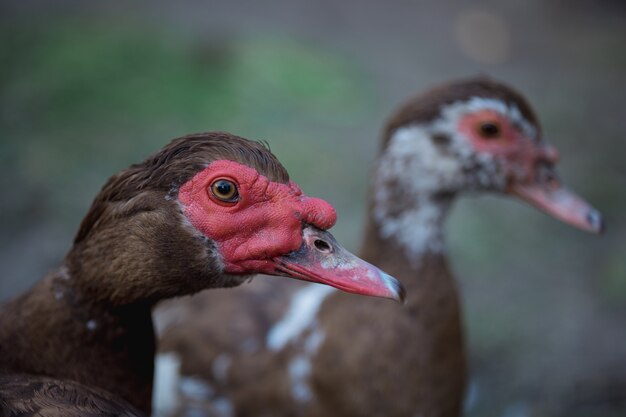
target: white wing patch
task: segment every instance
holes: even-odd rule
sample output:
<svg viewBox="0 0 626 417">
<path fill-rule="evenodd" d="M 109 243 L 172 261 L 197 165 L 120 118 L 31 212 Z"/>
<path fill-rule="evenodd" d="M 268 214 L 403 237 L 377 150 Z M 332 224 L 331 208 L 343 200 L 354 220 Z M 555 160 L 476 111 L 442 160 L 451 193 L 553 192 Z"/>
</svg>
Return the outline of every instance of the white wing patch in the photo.
<svg viewBox="0 0 626 417">
<path fill-rule="evenodd" d="M 324 332 L 320 329 L 318 324 L 316 323 L 304 342 L 304 348 L 303 352 L 293 358 L 289 364 L 288 370 L 291 380 L 291 390 L 292 396 L 297 402 L 304 403 L 311 401 L 314 395 L 309 384 L 309 378 L 311 374 L 312 366 L 312 359 L 323 342 L 325 337 Z"/>
<path fill-rule="evenodd" d="M 270 350 L 279 351 L 289 344 L 297 342 L 302 335 L 307 334 L 306 338 L 301 341 L 303 348 L 289 363 L 288 371 L 291 381 L 291 393 L 294 400 L 300 403 L 309 402 L 313 397 L 313 393 L 308 382 L 312 368 L 312 359 L 323 342 L 324 334 L 318 324 L 316 317 L 320 307 L 324 300 L 336 290 L 330 286 L 315 284 L 310 284 L 297 292 L 293 295 L 289 309 L 283 318 L 272 327 L 268 334 L 266 343 Z"/>
<path fill-rule="evenodd" d="M 174 353 L 161 353 L 156 355 L 155 362 L 154 378 L 152 402 L 153 412 L 154 416 L 167 416 L 175 410 L 179 402 L 178 393 L 178 389 L 180 377 L 180 373 L 181 359 Z"/>
<path fill-rule="evenodd" d="M 288 310 L 284 317 L 271 328 L 266 339 L 266 343 L 269 349 L 274 351 L 278 351 L 282 349 L 291 341 L 295 340 L 315 322 L 315 318 L 322 303 L 327 296 L 336 290 L 329 286 L 317 284 L 311 284 L 296 292 L 293 296 Z"/>
</svg>

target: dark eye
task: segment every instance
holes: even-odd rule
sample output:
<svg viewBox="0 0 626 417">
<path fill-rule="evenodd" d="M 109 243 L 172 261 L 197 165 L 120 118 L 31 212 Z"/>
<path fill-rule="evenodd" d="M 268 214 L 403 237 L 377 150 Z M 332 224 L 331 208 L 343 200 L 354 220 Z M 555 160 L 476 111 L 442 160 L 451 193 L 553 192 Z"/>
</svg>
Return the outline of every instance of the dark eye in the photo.
<svg viewBox="0 0 626 417">
<path fill-rule="evenodd" d="M 549 165 L 543 165 L 543 164 L 538 167 L 538 176 L 541 182 L 549 186 L 550 188 L 555 189 L 559 187 L 560 183 L 559 179 L 553 167 Z"/>
<path fill-rule="evenodd" d="M 483 138 L 488 139 L 495 139 L 500 137 L 501 130 L 500 125 L 496 122 L 487 121 L 481 123 L 479 129 L 479 133 Z"/>
<path fill-rule="evenodd" d="M 239 200 L 239 196 L 236 184 L 229 180 L 223 179 L 218 179 L 211 184 L 210 188 L 213 196 L 222 201 L 227 202 L 235 202 Z"/>
</svg>

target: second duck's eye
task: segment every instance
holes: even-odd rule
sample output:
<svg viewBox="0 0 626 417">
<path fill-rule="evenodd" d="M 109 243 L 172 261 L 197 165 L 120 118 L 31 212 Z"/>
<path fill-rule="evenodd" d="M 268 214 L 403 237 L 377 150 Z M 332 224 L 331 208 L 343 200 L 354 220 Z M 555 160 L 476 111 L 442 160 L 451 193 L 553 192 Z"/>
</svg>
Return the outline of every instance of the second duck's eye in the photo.
<svg viewBox="0 0 626 417">
<path fill-rule="evenodd" d="M 239 200 L 239 196 L 237 187 L 235 183 L 229 180 L 225 179 L 217 179 L 211 184 L 210 189 L 213 196 L 219 200 L 225 202 L 233 203 Z"/>
<path fill-rule="evenodd" d="M 500 137 L 501 133 L 501 128 L 498 122 L 490 121 L 484 121 L 479 126 L 479 134 L 485 139 L 496 139 Z"/>
</svg>

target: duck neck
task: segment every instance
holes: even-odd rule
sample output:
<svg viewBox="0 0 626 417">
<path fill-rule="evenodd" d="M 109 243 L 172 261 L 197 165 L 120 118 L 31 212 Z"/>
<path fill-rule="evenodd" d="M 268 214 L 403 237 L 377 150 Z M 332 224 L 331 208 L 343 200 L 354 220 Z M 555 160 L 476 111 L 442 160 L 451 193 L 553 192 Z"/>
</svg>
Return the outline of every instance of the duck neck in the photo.
<svg viewBox="0 0 626 417">
<path fill-rule="evenodd" d="M 373 199 L 363 246 L 360 253 L 364 259 L 380 267 L 387 272 L 401 280 L 406 287 L 409 295 L 408 304 L 421 298 L 422 293 L 436 288 L 456 298 L 456 292 L 453 277 L 447 266 L 447 258 L 444 234 L 444 224 L 453 200 L 454 195 L 423 194 L 411 200 L 411 204 L 401 208 L 397 200 L 389 205 L 394 211 L 387 210 L 385 205 L 381 206 Z"/>
<path fill-rule="evenodd" d="M 175 202 L 157 193 L 144 193 L 129 200 L 103 202 L 98 198 L 83 221 L 75 242 L 59 270 L 38 283 L 31 291 L 2 307 L 0 315 L 0 370 L 39 374 L 60 378 L 68 378 L 84 384 L 96 386 L 121 396 L 135 406 L 149 414 L 151 401 L 155 347 L 155 338 L 151 313 L 152 307 L 162 299 L 194 293 L 206 288 L 236 285 L 240 282 L 223 274 L 223 267 L 212 243 L 198 237 L 197 232 L 185 223 Z"/>
<path fill-rule="evenodd" d="M 403 206 L 399 200 L 388 203 L 375 199 L 372 204 L 368 225 L 366 231 L 364 251 L 372 256 L 378 257 L 383 256 L 387 258 L 391 252 L 401 254 L 404 262 L 410 265 L 412 270 L 418 269 L 428 259 L 435 257 L 445 257 L 446 249 L 444 234 L 444 224 L 454 197 L 452 194 L 423 193 L 418 196 L 410 198 L 410 202 Z"/>
<path fill-rule="evenodd" d="M 107 390 L 122 397 L 144 412 L 150 414 L 155 346 L 155 342 L 150 303 L 135 303 L 124 305 L 113 305 L 93 298 L 81 288 L 76 278 L 71 276 L 65 266 L 36 285 L 31 291 L 3 306 L 2 329 L 0 333 L 0 351 L 4 350 L 1 346 L 11 346 L 10 350 L 1 353 L 5 360 L 0 361 L 0 367 L 5 371 L 46 375 L 57 378 L 68 379 Z"/>
</svg>

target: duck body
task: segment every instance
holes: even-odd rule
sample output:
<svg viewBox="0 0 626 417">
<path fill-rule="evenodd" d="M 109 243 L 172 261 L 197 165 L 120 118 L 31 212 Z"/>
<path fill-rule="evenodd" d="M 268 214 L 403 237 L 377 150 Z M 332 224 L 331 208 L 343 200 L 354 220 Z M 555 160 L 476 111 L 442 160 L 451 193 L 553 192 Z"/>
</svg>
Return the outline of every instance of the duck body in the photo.
<svg viewBox="0 0 626 417">
<path fill-rule="evenodd" d="M 456 281 L 448 266 L 444 233 L 445 219 L 454 200 L 464 192 L 487 192 L 518 197 L 563 221 L 587 231 L 598 232 L 602 227 L 600 215 L 583 200 L 563 187 L 554 174 L 557 152 L 543 140 L 540 124 L 525 99 L 510 87 L 487 78 L 474 78 L 440 85 L 408 101 L 390 118 L 384 131 L 381 149 L 372 172 L 365 232 L 360 254 L 363 258 L 398 275 L 409 290 L 406 305 L 400 308 L 373 300 L 349 299 L 331 290 L 321 294 L 312 287 L 304 288 L 293 295 L 284 317 L 273 323 L 257 322 L 265 337 L 263 348 L 251 353 L 236 350 L 240 339 L 223 344 L 230 359 L 228 371 L 217 374 L 209 369 L 192 369 L 184 363 L 194 360 L 192 333 L 183 333 L 184 324 L 164 333 L 164 343 L 180 353 L 185 373 L 201 377 L 213 384 L 232 401 L 236 416 L 433 417 L 455 417 L 461 415 L 468 371 L 459 296 Z M 277 338 L 298 304 L 307 293 L 314 298 L 312 312 L 305 320 L 306 325 L 294 328 Z M 211 294 L 202 294 L 207 313 L 211 315 Z M 201 323 L 202 315 L 194 319 Z"/>
<path fill-rule="evenodd" d="M 277 348 L 269 347 L 252 352 L 243 352 L 236 345 L 227 352 L 232 356 L 226 377 L 215 373 L 216 364 L 226 355 L 223 348 L 205 374 L 199 374 L 203 364 L 195 360 L 196 366 L 185 367 L 184 372 L 205 378 L 234 404 L 236 415 L 241 417 L 320 416 L 392 416 L 433 415 L 461 415 L 467 376 L 467 367 L 459 300 L 455 283 L 444 257 L 430 254 L 418 270 L 420 280 L 404 271 L 397 276 L 408 284 L 406 304 L 399 309 L 384 302 L 363 302 L 335 291 L 329 293 L 321 304 L 318 313 L 309 326 Z M 266 337 L 273 332 L 274 326 L 259 322 L 257 326 L 267 326 Z M 202 294 L 203 300 L 215 294 Z M 395 265 L 389 258 L 391 272 Z M 251 380 L 264 382 L 252 385 Z M 305 287 L 299 291 L 311 291 Z"/>
<path fill-rule="evenodd" d="M 0 410 L 11 412 L 1 415 L 19 416 L 23 415 L 43 417 L 141 417 L 145 415 L 122 399 L 113 395 L 106 391 L 67 380 L 20 374 L 0 375 Z"/>
<path fill-rule="evenodd" d="M 3 324 L 0 328 L 0 370 L 4 373 L 17 373 L 37 375 L 49 375 L 72 381 L 79 381 L 122 396 L 143 410 L 150 410 L 154 362 L 155 340 L 150 305 L 133 305 L 112 307 L 104 303 L 96 303 L 72 289 L 62 274 L 56 273 L 46 278 L 28 293 L 0 308 Z"/>
<path fill-rule="evenodd" d="M 121 398 L 143 414 L 150 415 L 154 367 L 155 337 L 151 310 L 159 300 L 192 294 L 205 289 L 237 286 L 258 272 L 329 284 L 356 293 L 402 299 L 404 290 L 396 280 L 344 250 L 326 230 L 334 224 L 336 216 L 333 208 L 325 201 L 305 196 L 271 152 L 261 144 L 221 132 L 185 136 L 173 141 L 159 152 L 111 177 L 97 196 L 82 222 L 71 249 L 59 269 L 46 277 L 26 293 L 0 307 L 0 377 L 9 378 L 21 375 L 15 384 L 28 398 L 11 398 L 3 403 L 3 413 L 10 415 L 30 415 L 20 409 L 29 400 L 29 389 L 37 387 L 38 403 L 46 403 L 45 395 L 66 389 L 68 394 L 49 398 L 50 402 L 66 409 L 68 415 L 81 409 L 81 386 L 108 393 L 101 398 Z M 40 390 L 42 377 L 54 378 L 43 385 L 57 384 L 55 390 Z"/>
<path fill-rule="evenodd" d="M 309 284 L 291 295 L 291 306 L 279 309 L 267 299 L 265 310 L 258 306 L 246 327 L 247 333 L 229 333 L 213 346 L 222 348 L 205 354 L 214 360 L 204 364 L 195 352 L 182 349 L 192 347 L 184 341 L 202 333 L 207 334 L 203 318 L 216 306 L 217 293 L 206 293 L 199 295 L 194 313 L 195 332 L 185 331 L 187 320 L 169 330 L 165 343 L 172 344 L 168 349 L 182 352 L 184 374 L 201 376 L 233 403 L 236 415 L 242 417 L 272 417 L 287 416 L 310 417 L 335 416 L 456 416 L 461 414 L 467 377 L 467 367 L 460 301 L 456 281 L 449 267 L 445 252 L 426 251 L 419 259 L 410 259 L 395 240 L 381 239 L 378 229 L 373 228 L 366 232 L 365 245 L 360 252 L 361 256 L 401 279 L 407 290 L 405 304 L 401 307 L 375 299 L 361 300 L 332 290 L 321 292 Z M 284 332 L 276 331 L 289 321 L 290 311 L 302 303 L 298 297 L 306 293 L 305 298 L 318 298 L 319 308 L 313 317 L 303 318 L 308 323 L 298 331 L 286 330 L 287 337 L 275 337 Z M 265 346 L 257 350 L 242 349 L 242 341 L 260 339 Z M 226 355 L 229 359 L 227 372 L 216 373 L 216 366 Z M 442 208 L 441 219 L 443 223 L 447 209 Z"/>
<path fill-rule="evenodd" d="M 411 278 L 404 269 L 399 276 L 407 285 L 408 296 L 405 306 L 398 313 L 385 304 L 350 302 L 336 292 L 326 300 L 319 313 L 319 328 L 325 339 L 312 359 L 309 384 L 312 391 L 311 401 L 316 405 L 307 416 L 366 416 L 383 415 L 391 417 L 420 415 L 431 416 L 453 416 L 461 414 L 467 374 L 460 306 L 455 283 L 444 257 L 434 254 L 427 257 Z M 348 387 L 359 383 L 359 389 L 351 390 L 349 394 L 336 389 L 337 386 Z M 395 265 L 386 258 L 391 271 Z M 307 409 L 306 401 L 299 405 Z M 378 313 L 372 318 L 372 309 Z"/>
</svg>

